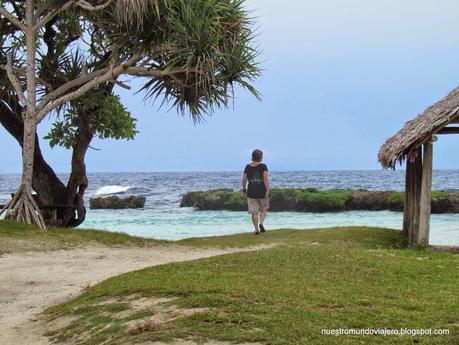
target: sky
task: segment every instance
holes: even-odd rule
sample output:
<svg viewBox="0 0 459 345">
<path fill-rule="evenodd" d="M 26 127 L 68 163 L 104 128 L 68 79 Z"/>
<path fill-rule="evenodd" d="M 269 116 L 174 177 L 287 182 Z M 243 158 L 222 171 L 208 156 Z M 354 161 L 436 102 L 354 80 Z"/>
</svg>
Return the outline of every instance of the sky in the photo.
<svg viewBox="0 0 459 345">
<path fill-rule="evenodd" d="M 378 0 L 246 0 L 246 6 L 256 18 L 258 29 L 257 44 L 262 51 L 259 60 L 263 73 L 255 85 L 264 97 L 261 102 L 243 90 L 237 90 L 234 107 L 217 111 L 202 124 L 195 126 L 191 120 L 166 107 L 158 108 L 159 104 L 145 103 L 141 94 L 134 94 L 136 83 L 132 82 L 133 90 L 117 89 L 127 108 L 137 120 L 139 133 L 134 141 L 94 140 L 92 146 L 98 150 L 89 150 L 86 160 L 88 172 L 213 171 L 240 171 L 249 160 L 251 151 L 256 147 L 265 151 L 265 160 L 271 170 L 345 170 L 380 169 L 377 159 L 378 148 L 404 124 L 459 84 L 459 2 L 455 0 Z M 434 146 L 434 168 L 459 168 L 459 136 L 441 136 Z M 0 172 L 21 172 L 20 146 L 0 126 Z M 60 148 L 51 149 L 44 141 L 42 147 L 45 158 L 57 172 L 69 172 L 70 152 Z M 39 126 L 39 134 L 42 138 L 50 128 L 51 118 Z"/>
</svg>

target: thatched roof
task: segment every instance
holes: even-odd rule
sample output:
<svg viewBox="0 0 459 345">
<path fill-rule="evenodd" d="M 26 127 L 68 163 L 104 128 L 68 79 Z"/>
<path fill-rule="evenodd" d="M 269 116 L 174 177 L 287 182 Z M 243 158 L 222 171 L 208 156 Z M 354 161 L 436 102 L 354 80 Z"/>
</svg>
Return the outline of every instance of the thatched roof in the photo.
<svg viewBox="0 0 459 345">
<path fill-rule="evenodd" d="M 439 131 L 447 125 L 459 115 L 459 87 L 457 87 L 441 100 L 428 108 L 414 119 L 407 122 L 403 128 L 393 136 L 388 139 L 381 148 L 378 155 L 379 161 L 384 168 L 394 168 L 397 163 L 401 164 L 404 160 L 413 158 L 413 152 L 417 149 L 433 135 Z"/>
</svg>

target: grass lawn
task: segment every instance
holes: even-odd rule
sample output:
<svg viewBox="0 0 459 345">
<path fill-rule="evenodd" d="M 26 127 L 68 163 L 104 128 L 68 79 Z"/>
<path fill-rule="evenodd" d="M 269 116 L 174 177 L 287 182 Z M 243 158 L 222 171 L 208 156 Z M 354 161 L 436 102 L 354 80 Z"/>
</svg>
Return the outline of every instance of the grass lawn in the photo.
<svg viewBox="0 0 459 345">
<path fill-rule="evenodd" d="M 0 220 L 0 256 L 7 253 L 29 251 L 43 251 L 63 249 L 67 249 L 84 246 L 91 244 L 109 245 L 114 246 L 124 245 L 142 246 L 153 245 L 166 242 L 136 237 L 121 233 L 93 230 L 81 230 L 73 229 L 51 228 L 44 232 L 38 231 L 35 227 L 20 223 L 2 220 Z"/>
<path fill-rule="evenodd" d="M 272 344 L 459 344 L 459 254 L 403 248 L 403 241 L 398 232 L 392 230 L 354 227 L 304 231 L 294 230 L 275 230 L 256 237 L 250 234 L 178 241 L 179 244 L 198 246 L 237 246 L 276 242 L 277 246 L 271 248 L 155 267 L 117 276 L 88 289 L 81 295 L 65 303 L 48 309 L 45 314 L 50 321 L 64 316 L 72 321 L 64 327 L 49 333 L 55 340 L 67 342 L 77 334 L 85 334 L 80 344 L 132 344 L 150 341 L 168 341 L 173 339 L 214 340 L 237 342 L 257 342 Z M 451 334 L 432 336 L 344 336 L 323 335 L 321 329 L 372 328 L 408 329 L 447 328 Z M 158 301 L 161 296 L 171 298 Z"/>
</svg>

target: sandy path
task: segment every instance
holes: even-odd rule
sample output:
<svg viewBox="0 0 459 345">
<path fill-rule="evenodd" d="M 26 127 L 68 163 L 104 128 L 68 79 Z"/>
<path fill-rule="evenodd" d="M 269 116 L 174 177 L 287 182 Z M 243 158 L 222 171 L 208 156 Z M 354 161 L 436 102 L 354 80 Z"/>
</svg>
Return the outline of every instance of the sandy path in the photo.
<svg viewBox="0 0 459 345">
<path fill-rule="evenodd" d="M 172 262 L 185 261 L 239 251 L 242 249 L 193 248 L 178 246 L 162 246 L 147 248 L 123 248 L 103 247 L 99 246 L 81 249 L 65 250 L 49 252 L 29 252 L 17 254 L 11 254 L 0 257 L 0 345 L 44 345 L 49 343 L 46 337 L 41 336 L 43 324 L 36 318 L 45 308 L 64 301 L 70 297 L 78 294 L 90 284 L 94 284 L 115 275 L 150 266 L 159 265 Z M 255 249 L 249 248 L 243 251 Z"/>
</svg>

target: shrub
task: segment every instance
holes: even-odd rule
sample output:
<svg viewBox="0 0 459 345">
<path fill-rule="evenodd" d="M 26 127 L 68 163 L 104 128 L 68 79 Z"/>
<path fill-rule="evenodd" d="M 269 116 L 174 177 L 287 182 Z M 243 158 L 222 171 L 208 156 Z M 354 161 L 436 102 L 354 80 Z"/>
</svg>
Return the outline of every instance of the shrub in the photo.
<svg viewBox="0 0 459 345">
<path fill-rule="evenodd" d="M 350 197 L 350 192 L 343 190 L 310 191 L 306 190 L 302 190 L 297 197 L 297 201 L 301 208 L 307 211 L 316 211 L 320 212 L 327 211 L 337 211 L 344 210 L 347 202 Z"/>
<path fill-rule="evenodd" d="M 388 198 L 388 206 L 389 210 L 400 211 L 402 211 L 404 207 L 405 193 L 403 192 L 391 192 Z"/>
<path fill-rule="evenodd" d="M 225 198 L 224 205 L 226 209 L 233 210 L 246 210 L 247 208 L 247 204 L 245 195 L 241 192 L 233 192 L 225 194 Z"/>
</svg>

